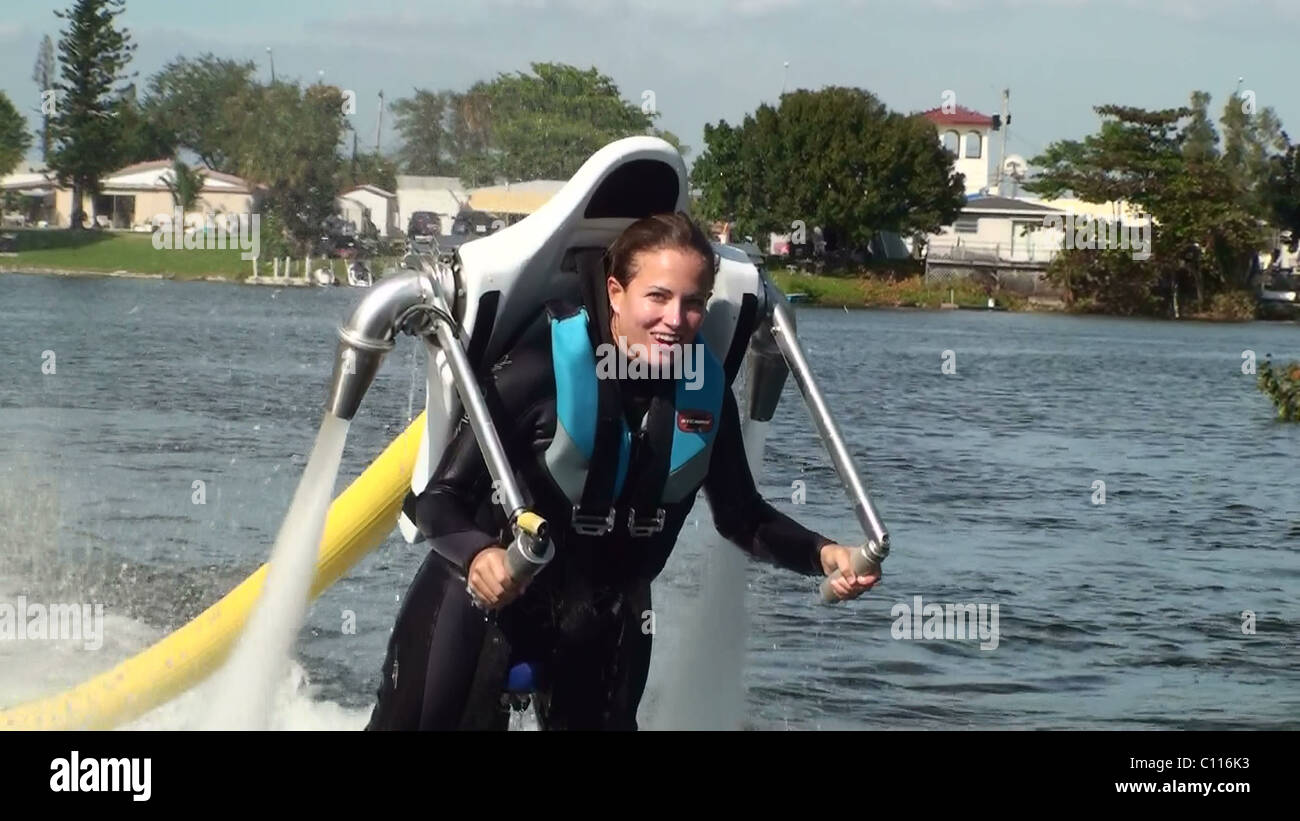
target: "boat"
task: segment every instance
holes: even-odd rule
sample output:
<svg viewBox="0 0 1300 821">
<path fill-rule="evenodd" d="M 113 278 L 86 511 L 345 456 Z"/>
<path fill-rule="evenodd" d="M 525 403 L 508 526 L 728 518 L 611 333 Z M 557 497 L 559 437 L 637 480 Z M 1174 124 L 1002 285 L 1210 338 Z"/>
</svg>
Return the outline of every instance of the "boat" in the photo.
<svg viewBox="0 0 1300 821">
<path fill-rule="evenodd" d="M 1267 277 L 1260 280 L 1256 292 L 1258 315 L 1264 319 L 1293 318 L 1300 315 L 1300 280 L 1293 269 L 1275 269 L 1268 272 Z"/>
<path fill-rule="evenodd" d="M 367 265 L 363 262 L 356 260 L 352 260 L 348 265 L 347 274 L 349 286 L 356 287 L 370 287 L 373 283 L 373 277 Z"/>
</svg>

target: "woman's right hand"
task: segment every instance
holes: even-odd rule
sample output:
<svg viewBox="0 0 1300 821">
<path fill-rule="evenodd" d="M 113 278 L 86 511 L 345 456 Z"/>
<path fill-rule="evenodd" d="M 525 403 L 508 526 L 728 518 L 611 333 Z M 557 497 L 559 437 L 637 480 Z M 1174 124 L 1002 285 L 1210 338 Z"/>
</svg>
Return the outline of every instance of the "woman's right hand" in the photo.
<svg viewBox="0 0 1300 821">
<path fill-rule="evenodd" d="M 468 577 L 468 585 L 472 594 L 489 610 L 504 607 L 520 595 L 526 588 L 528 584 L 519 585 L 509 574 L 506 563 L 506 550 L 497 544 L 483 549 L 475 556 L 470 565 Z"/>
</svg>

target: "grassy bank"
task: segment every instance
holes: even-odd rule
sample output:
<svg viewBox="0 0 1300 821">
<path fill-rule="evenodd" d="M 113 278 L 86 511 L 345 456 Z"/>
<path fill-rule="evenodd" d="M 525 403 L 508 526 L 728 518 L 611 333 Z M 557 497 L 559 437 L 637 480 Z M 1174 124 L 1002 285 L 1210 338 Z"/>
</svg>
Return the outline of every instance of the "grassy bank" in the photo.
<svg viewBox="0 0 1300 821">
<path fill-rule="evenodd" d="M 153 276 L 179 280 L 219 279 L 242 282 L 253 274 L 253 262 L 242 258 L 242 250 L 172 249 L 154 249 L 151 234 L 92 231 L 73 232 L 64 230 L 21 230 L 12 232 L 16 236 L 16 252 L 0 253 L 0 269 L 35 273 L 50 272 L 95 272 Z M 377 277 L 386 267 L 400 265 L 399 257 L 368 259 L 368 266 Z M 343 259 L 333 259 L 333 269 L 337 282 L 346 283 L 346 265 Z M 272 263 L 264 258 L 258 268 L 263 277 L 273 273 Z M 294 276 L 302 279 L 302 259 L 294 259 Z M 315 258 L 313 268 L 321 266 L 321 259 Z"/>
<path fill-rule="evenodd" d="M 965 280 L 959 280 L 946 287 L 927 286 L 921 274 L 895 279 L 868 276 L 836 277 L 800 273 L 785 269 L 771 271 L 775 283 L 787 294 L 796 293 L 808 294 L 808 303 L 826 307 L 909 307 L 937 309 L 950 301 L 963 308 L 987 308 L 988 296 L 983 287 Z M 996 297 L 996 305 L 1013 310 L 1027 309 L 1027 299 L 1013 294 L 1001 294 Z"/>
<path fill-rule="evenodd" d="M 158 250 L 153 247 L 152 235 L 140 233 L 127 234 L 98 231 L 30 230 L 16 232 L 16 253 L 0 255 L 0 266 L 36 272 L 51 270 L 99 271 L 107 273 L 122 271 L 139 274 L 161 275 L 177 279 L 213 277 L 241 280 L 253 274 L 252 262 L 242 259 L 240 250 Z"/>
</svg>

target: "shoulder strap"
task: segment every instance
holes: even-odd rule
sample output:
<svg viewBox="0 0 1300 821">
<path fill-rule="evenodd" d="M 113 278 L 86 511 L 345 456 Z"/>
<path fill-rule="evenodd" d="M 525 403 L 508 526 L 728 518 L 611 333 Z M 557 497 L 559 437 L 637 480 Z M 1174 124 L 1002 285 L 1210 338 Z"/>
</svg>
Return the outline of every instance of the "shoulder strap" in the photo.
<svg viewBox="0 0 1300 821">
<path fill-rule="evenodd" d="M 544 307 L 549 319 L 558 321 L 571 318 L 576 315 L 581 311 L 581 306 L 574 304 L 562 299 L 549 299 L 544 302 Z"/>
<path fill-rule="evenodd" d="M 623 471 L 619 471 L 624 455 L 623 438 L 626 429 L 619 396 L 613 380 L 597 379 L 597 414 L 594 450 L 579 504 L 573 513 L 575 526 L 581 521 L 593 523 L 599 521 L 604 528 L 598 536 L 613 528 L 613 501 L 621 491 L 627 465 L 622 465 Z"/>
<path fill-rule="evenodd" d="M 595 383 L 597 401 L 594 436 L 583 487 L 572 516 L 573 530 L 584 535 L 602 535 L 613 528 L 613 502 L 621 491 L 627 468 L 626 461 L 628 448 L 625 444 L 626 431 L 619 394 L 613 380 L 596 378 L 594 351 L 587 349 L 578 363 L 557 358 L 553 363 L 558 375 L 561 368 L 581 367 L 582 373 L 568 373 L 569 378 Z M 592 329 L 586 309 L 558 300 L 549 300 L 545 307 L 553 323 L 570 321 L 581 322 L 588 335 Z"/>
<path fill-rule="evenodd" d="M 664 511 L 660 506 L 670 469 L 677 413 L 674 394 L 669 396 L 657 395 L 653 397 L 645 418 L 644 440 L 642 444 L 645 459 L 639 463 L 639 471 L 632 481 L 629 497 L 628 527 L 633 536 L 650 536 L 662 529 L 664 521 Z"/>
</svg>

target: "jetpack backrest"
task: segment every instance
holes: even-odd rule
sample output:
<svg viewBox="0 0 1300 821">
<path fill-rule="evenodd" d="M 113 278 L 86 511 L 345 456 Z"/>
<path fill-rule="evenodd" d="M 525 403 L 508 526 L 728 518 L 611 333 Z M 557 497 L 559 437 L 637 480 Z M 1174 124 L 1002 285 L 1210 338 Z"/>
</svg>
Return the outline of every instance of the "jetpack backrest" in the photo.
<svg viewBox="0 0 1300 821">
<path fill-rule="evenodd" d="M 688 184 L 684 161 L 670 143 L 654 137 L 631 137 L 609 144 L 593 155 L 547 203 L 518 223 L 458 248 L 462 342 L 481 375 L 539 321 L 547 299 L 562 298 L 587 304 L 597 321 L 606 321 L 603 252 L 635 220 L 656 213 L 688 210 Z M 729 384 L 735 378 L 751 331 L 762 284 L 757 271 L 743 251 L 715 244 L 720 264 L 701 334 L 725 367 Z M 445 357 L 437 347 L 428 345 L 426 430 L 412 475 L 411 492 L 418 495 L 426 487 L 462 409 Z M 413 522 L 405 513 L 398 522 L 408 543 L 422 540 Z"/>
</svg>

